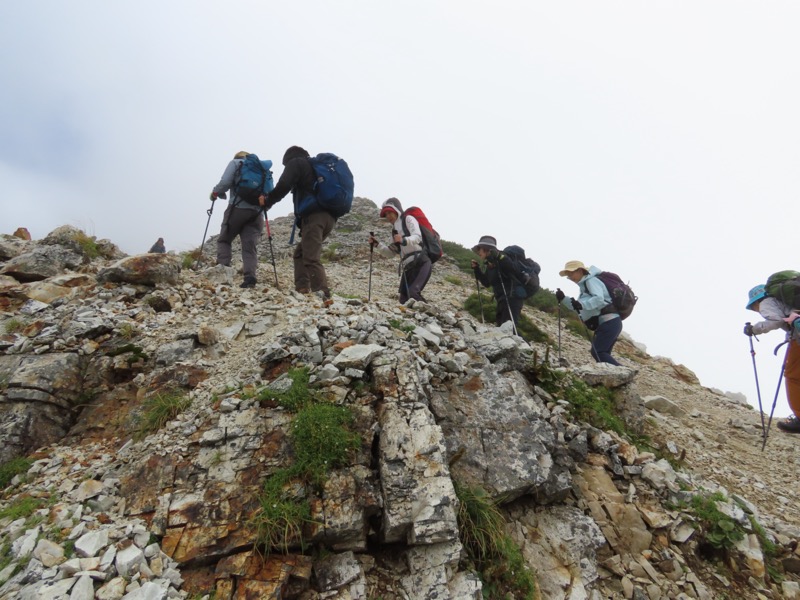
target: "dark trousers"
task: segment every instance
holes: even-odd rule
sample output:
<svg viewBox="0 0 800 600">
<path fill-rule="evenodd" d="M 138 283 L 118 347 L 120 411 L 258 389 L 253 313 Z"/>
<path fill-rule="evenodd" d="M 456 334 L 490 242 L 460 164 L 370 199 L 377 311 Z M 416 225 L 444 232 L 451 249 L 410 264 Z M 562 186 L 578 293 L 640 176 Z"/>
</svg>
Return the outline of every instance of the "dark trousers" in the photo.
<svg viewBox="0 0 800 600">
<path fill-rule="evenodd" d="M 300 223 L 301 233 L 300 242 L 295 249 L 293 256 L 295 290 L 300 291 L 323 291 L 326 296 L 331 295 L 325 270 L 321 261 L 322 245 L 335 226 L 336 219 L 327 212 L 319 211 L 302 218 Z"/>
<path fill-rule="evenodd" d="M 225 211 L 221 228 L 217 241 L 217 264 L 230 266 L 232 258 L 231 244 L 237 235 L 240 237 L 244 276 L 255 279 L 258 261 L 257 250 L 257 245 L 264 226 L 264 219 L 261 212 L 229 205 Z"/>
<path fill-rule="evenodd" d="M 420 264 L 413 264 L 411 268 L 407 269 L 401 273 L 401 279 L 399 289 L 399 300 L 402 305 L 410 298 L 420 301 L 425 301 L 421 294 L 431 275 L 432 271 L 432 264 L 426 255 L 416 261 Z"/>
<path fill-rule="evenodd" d="M 515 298 L 513 297 L 506 300 L 506 297 L 496 298 L 497 307 L 496 310 L 496 325 L 499 326 L 505 322 L 513 319 L 514 327 L 518 327 L 522 308 L 524 304 L 524 298 Z"/>
<path fill-rule="evenodd" d="M 616 317 L 600 324 L 594 334 L 591 347 L 591 355 L 597 361 L 619 366 L 620 364 L 612 357 L 611 352 L 622 330 L 622 318 Z"/>
</svg>

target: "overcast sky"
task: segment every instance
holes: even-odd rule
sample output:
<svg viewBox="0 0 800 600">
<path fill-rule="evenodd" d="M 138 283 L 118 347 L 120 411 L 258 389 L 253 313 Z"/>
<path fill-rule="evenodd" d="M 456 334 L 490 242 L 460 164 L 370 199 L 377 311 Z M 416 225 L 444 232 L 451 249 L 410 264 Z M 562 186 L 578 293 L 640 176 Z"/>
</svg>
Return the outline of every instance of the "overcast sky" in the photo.
<svg viewBox="0 0 800 600">
<path fill-rule="evenodd" d="M 566 261 L 576 259 L 621 274 L 641 298 L 624 329 L 653 354 L 667 356 L 695 371 L 706 386 L 744 393 L 757 405 L 751 358 L 742 324 L 758 316 L 744 310 L 748 289 L 779 269 L 800 268 L 796 230 L 800 127 L 800 5 L 793 2 L 612 2 L 339 1 L 268 2 L 32 0 L 0 4 L 0 183 L 0 232 L 26 226 L 36 240 L 61 224 L 73 224 L 132 253 L 143 252 L 160 236 L 171 251 L 198 247 L 207 221 L 208 194 L 234 153 L 243 149 L 274 160 L 277 178 L 284 149 L 298 143 L 313 153 L 331 151 L 347 159 L 355 175 L 356 194 L 379 202 L 391 196 L 423 207 L 443 238 L 471 247 L 482 234 L 495 235 L 501 245 L 520 244 L 543 266 L 542 285 L 574 294 L 576 286 L 557 274 Z M 770 410 L 780 365 L 770 355 L 782 336 L 773 332 L 756 344 L 762 400 Z M 290 213 L 289 199 L 273 208 L 272 217 Z M 216 210 L 208 234 L 217 234 L 223 210 Z M 782 390 L 775 414 L 789 414 Z"/>
</svg>

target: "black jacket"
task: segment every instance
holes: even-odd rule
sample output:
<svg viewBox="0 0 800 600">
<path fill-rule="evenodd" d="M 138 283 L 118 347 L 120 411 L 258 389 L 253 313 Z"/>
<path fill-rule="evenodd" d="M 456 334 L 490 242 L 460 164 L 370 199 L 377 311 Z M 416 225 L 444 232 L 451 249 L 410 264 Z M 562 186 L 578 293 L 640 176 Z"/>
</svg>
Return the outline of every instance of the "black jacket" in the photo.
<svg viewBox="0 0 800 600">
<path fill-rule="evenodd" d="M 505 299 L 507 294 L 509 298 L 524 297 L 524 289 L 521 296 L 517 289 L 520 285 L 515 278 L 515 270 L 511 260 L 504 253 L 497 251 L 492 251 L 486 261 L 486 270 L 483 272 L 479 266 L 474 269 L 475 274 L 479 282 L 486 287 L 492 287 L 496 301 L 500 301 Z"/>
<path fill-rule="evenodd" d="M 284 163 L 284 169 L 275 187 L 268 195 L 267 208 L 271 208 L 275 204 L 281 200 L 290 192 L 292 193 L 295 214 L 297 214 L 298 205 L 301 200 L 313 192 L 316 177 L 307 155 L 298 155 L 294 157 L 289 157 Z"/>
</svg>

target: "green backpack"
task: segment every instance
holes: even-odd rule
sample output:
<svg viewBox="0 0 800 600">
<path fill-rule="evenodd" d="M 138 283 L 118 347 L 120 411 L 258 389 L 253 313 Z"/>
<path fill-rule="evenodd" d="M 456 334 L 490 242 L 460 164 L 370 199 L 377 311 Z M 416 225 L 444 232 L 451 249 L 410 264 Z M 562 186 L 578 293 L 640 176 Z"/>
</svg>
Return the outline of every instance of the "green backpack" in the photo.
<svg viewBox="0 0 800 600">
<path fill-rule="evenodd" d="M 766 282 L 766 291 L 768 295 L 777 299 L 793 309 L 800 309 L 800 272 L 789 270 L 777 272 L 771 275 Z"/>
</svg>

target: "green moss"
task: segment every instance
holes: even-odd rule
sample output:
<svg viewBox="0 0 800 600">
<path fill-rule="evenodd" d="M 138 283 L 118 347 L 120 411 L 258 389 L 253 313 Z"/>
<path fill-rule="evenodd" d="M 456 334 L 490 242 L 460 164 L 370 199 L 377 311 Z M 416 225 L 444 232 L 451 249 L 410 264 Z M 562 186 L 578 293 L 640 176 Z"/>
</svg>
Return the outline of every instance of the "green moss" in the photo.
<svg viewBox="0 0 800 600">
<path fill-rule="evenodd" d="M 292 381 L 292 385 L 287 391 L 279 392 L 266 388 L 259 392 L 256 397 L 259 401 L 274 400 L 281 406 L 292 412 L 297 412 L 302 408 L 314 400 L 314 395 L 309 387 L 309 381 L 310 377 L 308 368 L 291 369 L 287 375 Z"/>
<path fill-rule="evenodd" d="M 477 292 L 470 295 L 466 300 L 463 307 L 477 320 L 482 320 L 486 323 L 494 323 L 496 319 L 496 314 L 497 306 L 494 297 L 485 294 L 481 292 L 480 297 Z M 517 330 L 519 335 L 528 342 L 545 343 L 550 343 L 551 339 L 547 334 L 536 326 L 526 315 L 522 314 L 517 325 Z"/>
<path fill-rule="evenodd" d="M 33 462 L 32 459 L 20 457 L 7 462 L 0 466 L 0 488 L 5 489 L 16 475 L 26 473 L 29 469 Z"/>
<path fill-rule="evenodd" d="M 454 482 L 455 490 L 459 500 L 459 510 L 457 515 L 461 542 L 484 583 L 484 598 L 498 599 L 513 598 L 532 599 L 536 597 L 536 582 L 535 575 L 526 564 L 520 548 L 505 531 L 505 519 L 494 501 L 480 488 L 470 488 Z"/>
<path fill-rule="evenodd" d="M 167 392 L 152 396 L 145 401 L 142 412 L 138 416 L 136 420 L 134 438 L 140 440 L 148 435 L 157 431 L 191 405 L 191 399 L 184 394 L 176 392 Z"/>
<path fill-rule="evenodd" d="M 0 519 L 7 518 L 14 520 L 21 518 L 28 518 L 37 510 L 45 505 L 46 501 L 28 496 L 24 496 L 14 500 L 6 507 L 0 510 Z"/>
<path fill-rule="evenodd" d="M 725 501 L 725 496 L 718 492 L 713 494 L 699 494 L 692 497 L 691 508 L 693 513 L 699 521 L 702 533 L 706 541 L 716 548 L 722 550 L 730 550 L 736 543 L 744 538 L 745 532 L 742 526 L 718 509 L 717 504 Z"/>
<path fill-rule="evenodd" d="M 16 333 L 20 331 L 25 327 L 25 323 L 23 320 L 16 317 L 12 317 L 3 321 L 3 329 L 6 334 L 12 334 Z"/>
<path fill-rule="evenodd" d="M 304 526 L 311 522 L 310 495 L 319 494 L 331 470 L 352 464 L 353 455 L 361 446 L 361 437 L 351 429 L 354 419 L 352 412 L 349 408 L 319 401 L 319 396 L 308 388 L 308 369 L 300 369 L 290 372 L 293 382 L 292 388 L 282 394 L 270 396 L 297 413 L 292 422 L 289 431 L 294 463 L 289 467 L 279 470 L 266 480 L 260 500 L 260 508 L 253 522 L 259 543 L 268 551 L 276 550 L 286 553 L 293 546 L 305 547 Z"/>
</svg>

